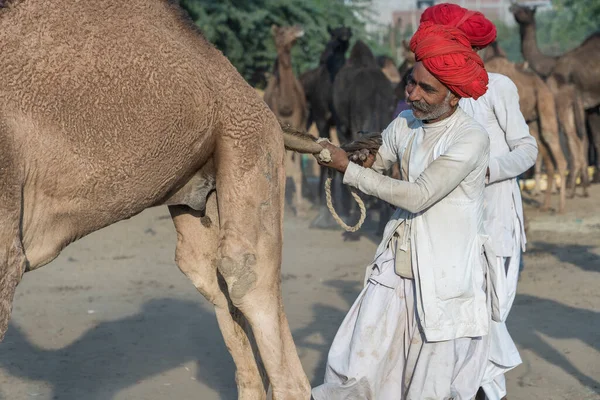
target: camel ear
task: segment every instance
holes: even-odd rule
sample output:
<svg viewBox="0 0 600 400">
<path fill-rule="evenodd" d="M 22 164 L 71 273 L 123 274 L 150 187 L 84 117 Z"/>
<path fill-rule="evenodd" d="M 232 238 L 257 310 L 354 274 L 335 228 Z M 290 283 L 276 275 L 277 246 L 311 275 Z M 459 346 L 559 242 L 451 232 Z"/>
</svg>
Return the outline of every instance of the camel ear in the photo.
<svg viewBox="0 0 600 400">
<path fill-rule="evenodd" d="M 406 39 L 403 39 L 402 42 L 402 44 L 405 50 L 410 50 L 410 47 Z"/>
<path fill-rule="evenodd" d="M 328 24 L 327 28 L 327 32 L 331 35 L 332 35 L 332 30 L 330 26 Z"/>
<path fill-rule="evenodd" d="M 271 27 L 271 31 L 273 35 L 276 35 L 278 31 L 278 26 L 274 24 Z"/>
</svg>

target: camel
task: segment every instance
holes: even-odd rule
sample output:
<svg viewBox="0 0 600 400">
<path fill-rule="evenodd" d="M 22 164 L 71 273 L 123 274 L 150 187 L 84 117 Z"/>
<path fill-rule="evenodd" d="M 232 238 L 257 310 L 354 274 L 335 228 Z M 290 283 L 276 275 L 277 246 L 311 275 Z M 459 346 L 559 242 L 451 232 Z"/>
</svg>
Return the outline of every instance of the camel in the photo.
<svg viewBox="0 0 600 400">
<path fill-rule="evenodd" d="M 239 399 L 266 399 L 266 385 L 270 383 L 273 399 L 310 399 L 310 385 L 299 360 L 282 303 L 280 277 L 285 174 L 284 169 L 284 146 L 296 150 L 296 138 L 284 135 L 276 116 L 221 52 L 208 42 L 176 3 L 166 0 L 107 0 L 100 2 L 57 0 L 11 0 L 0 11 L 0 154 L 0 246 L 0 338 L 5 334 L 10 317 L 15 289 L 24 274 L 48 264 L 69 244 L 93 232 L 157 205 L 168 205 L 177 234 L 175 262 L 203 296 L 213 303 L 223 337 L 235 363 Z M 322 147 L 309 140 L 312 154 Z"/>
<path fill-rule="evenodd" d="M 528 124 L 532 135 L 537 141 L 540 155 L 544 163 L 548 177 L 548 183 L 543 204 L 541 210 L 549 210 L 551 202 L 552 182 L 554 181 L 555 169 L 554 162 L 561 178 L 559 191 L 560 195 L 559 206 L 559 213 L 565 213 L 565 181 L 567 166 L 567 162 L 560 146 L 558 122 L 556 117 L 554 97 L 551 91 L 545 83 L 538 75 L 519 66 L 509 61 L 496 41 L 484 50 L 483 58 L 488 72 L 498 73 L 509 77 L 518 88 L 520 110 Z M 539 187 L 540 173 L 539 156 L 536 165 L 536 187 Z"/>
<path fill-rule="evenodd" d="M 357 139 L 360 133 L 382 132 L 392 120 L 395 106 L 393 89 L 387 77 L 381 70 L 373 54 L 367 45 L 359 40 L 353 46 L 350 55 L 343 68 L 339 71 L 333 84 L 333 104 L 336 111 L 336 127 L 339 140 L 342 145 Z M 343 195 L 341 210 L 346 213 L 351 213 L 350 195 Z M 389 207 L 384 202 L 375 200 L 380 209 L 387 211 Z M 361 236 L 345 233 L 346 239 L 355 240 Z"/>
<path fill-rule="evenodd" d="M 600 73 L 598 69 L 600 64 L 600 32 L 591 35 L 578 47 L 558 57 L 553 57 L 545 55 L 539 50 L 536 37 L 535 7 L 528 7 L 512 4 L 511 10 L 520 28 L 522 52 L 530 67 L 544 78 L 554 93 L 557 100 L 559 120 L 563 129 L 568 136 L 577 135 L 576 131 L 579 130 L 583 136 L 583 142 L 578 145 L 577 157 L 573 157 L 574 169 L 569 186 L 573 185 L 580 169 L 584 191 L 584 196 L 587 192 L 587 149 L 588 139 L 585 126 L 583 109 L 592 110 L 600 104 Z M 595 148 L 596 155 L 600 152 L 600 126 L 596 126 L 596 119 L 588 120 L 592 128 L 590 140 Z"/>
<path fill-rule="evenodd" d="M 305 129 L 308 117 L 308 113 L 304 90 L 294 75 L 292 67 L 291 50 L 297 39 L 303 36 L 304 32 L 300 26 L 291 26 L 279 27 L 275 25 L 271 28 L 277 50 L 277 58 L 274 65 L 274 73 L 270 78 L 264 93 L 264 100 L 281 122 L 287 124 L 296 129 Z M 290 177 L 294 184 L 294 194 L 293 209 L 296 215 L 304 215 L 308 208 L 307 204 L 303 196 L 303 186 L 302 157 L 289 150 L 286 154 L 286 175 Z"/>
<path fill-rule="evenodd" d="M 346 58 L 345 54 L 349 46 L 349 42 L 352 36 L 351 28 L 342 26 L 337 28 L 327 28 L 330 38 L 320 57 L 319 66 L 300 75 L 299 79 L 304 89 L 309 109 L 309 116 L 306 129 L 309 129 L 313 122 L 315 123 L 320 137 L 331 139 L 330 130 L 335 124 L 335 112 L 332 99 L 333 83 L 339 70 L 344 66 Z M 339 229 L 338 225 L 332 217 L 326 205 L 326 197 L 323 188 L 329 170 L 322 167 L 320 172 L 319 195 L 319 212 L 317 216 L 311 223 L 311 228 L 324 229 Z M 336 197 L 339 198 L 339 175 L 336 180 Z"/>
<path fill-rule="evenodd" d="M 384 55 L 376 57 L 377 63 L 392 85 L 394 87 L 401 81 L 401 77 L 394 61 L 391 57 Z"/>
</svg>

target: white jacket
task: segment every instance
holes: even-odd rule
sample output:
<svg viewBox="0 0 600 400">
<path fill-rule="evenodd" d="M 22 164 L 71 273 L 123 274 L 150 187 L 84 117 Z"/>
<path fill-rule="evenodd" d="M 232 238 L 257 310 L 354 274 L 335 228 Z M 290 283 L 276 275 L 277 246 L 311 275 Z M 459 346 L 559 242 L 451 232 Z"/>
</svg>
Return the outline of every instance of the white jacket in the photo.
<svg viewBox="0 0 600 400">
<path fill-rule="evenodd" d="M 417 314 L 427 340 L 432 341 L 450 340 L 462 337 L 475 337 L 487 334 L 490 318 L 486 301 L 485 282 L 486 265 L 482 253 L 482 246 L 487 237 L 483 235 L 483 194 L 489 155 L 489 138 L 484 128 L 458 108 L 453 114 L 442 122 L 447 125 L 446 133 L 435 143 L 432 158 L 415 181 L 412 177 L 409 182 L 394 179 L 380 174 L 402 158 L 411 137 L 416 134 L 426 134 L 427 126 L 413 116 L 412 111 L 404 111 L 383 131 L 383 144 L 379 150 L 377 161 L 372 169 L 365 169 L 353 163 L 349 165 L 344 177 L 344 183 L 357 188 L 366 194 L 375 196 L 399 207 L 386 226 L 383 238 L 373 260 L 385 251 L 392 236 L 404 218 L 411 219 L 411 243 L 412 265 L 417 295 Z"/>
<path fill-rule="evenodd" d="M 490 238 L 497 256 L 508 257 L 512 256 L 515 243 L 520 243 L 525 252 L 526 240 L 524 229 L 523 210 L 521 194 L 516 178 L 535 164 L 538 152 L 536 140 L 530 133 L 529 128 L 520 110 L 518 90 L 514 83 L 506 76 L 494 73 L 489 73 L 488 91 L 476 101 L 470 98 L 461 99 L 459 105 L 465 112 L 483 125 L 490 137 L 489 180 L 485 190 L 484 228 Z M 519 225 L 515 226 L 515 220 L 519 221 Z"/>
</svg>

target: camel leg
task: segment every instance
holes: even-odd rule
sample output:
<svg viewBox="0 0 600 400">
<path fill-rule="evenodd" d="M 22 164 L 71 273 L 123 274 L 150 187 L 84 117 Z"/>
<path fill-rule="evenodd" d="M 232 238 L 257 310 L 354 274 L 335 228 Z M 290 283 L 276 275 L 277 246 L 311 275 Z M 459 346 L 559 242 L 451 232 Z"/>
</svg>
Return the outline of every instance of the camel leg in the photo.
<svg viewBox="0 0 600 400">
<path fill-rule="evenodd" d="M 590 184 L 590 180 L 588 171 L 589 161 L 589 153 L 590 139 L 588 136 L 585 120 L 585 111 L 582 99 L 578 94 L 574 86 L 569 86 L 569 90 L 573 97 L 573 107 L 575 118 L 575 122 L 577 131 L 580 132 L 581 154 L 582 159 L 581 185 L 583 189 L 583 196 L 588 198 L 588 188 Z"/>
<path fill-rule="evenodd" d="M 559 190 L 559 213 L 564 213 L 565 209 L 566 201 L 567 162 L 560 143 L 559 128 L 556 113 L 556 108 L 553 95 L 548 91 L 538 93 L 537 105 L 538 109 L 538 113 L 540 117 L 539 122 L 542 125 L 537 127 L 539 136 L 541 136 L 541 140 L 537 139 L 541 148 L 545 144 L 554 162 L 560 178 L 558 190 Z M 551 183 L 555 184 L 555 179 L 553 178 Z"/>
<path fill-rule="evenodd" d="M 224 280 L 217 272 L 215 261 L 217 256 L 219 225 L 218 213 L 215 193 L 208 198 L 206 216 L 201 218 L 200 213 L 185 206 L 173 206 L 169 208 L 178 236 L 178 240 L 176 252 L 176 261 L 180 269 L 192 282 L 201 294 L 215 306 L 215 311 L 220 329 L 227 347 L 236 365 L 236 380 L 238 391 L 238 398 L 245 400 L 266 400 L 266 376 L 261 362 L 256 360 L 251 341 L 251 333 L 247 321 L 238 309 L 233 306 L 229 298 Z"/>
<path fill-rule="evenodd" d="M 567 138 L 568 146 L 571 158 L 571 171 L 569 177 L 569 184 L 567 185 L 570 189 L 567 197 L 572 198 L 575 196 L 576 184 L 576 179 L 582 171 L 584 163 L 582 158 L 583 156 L 583 147 L 577 133 L 575 125 L 575 119 L 573 105 L 573 96 L 566 90 L 560 90 L 557 99 L 558 118 Z"/>
<path fill-rule="evenodd" d="M 590 134 L 594 145 L 595 153 L 595 171 L 593 179 L 593 183 L 600 183 L 600 114 L 597 110 L 588 114 L 588 121 L 590 129 Z"/>
<path fill-rule="evenodd" d="M 541 209 L 543 211 L 549 211 L 551 204 L 551 196 L 554 178 L 555 174 L 555 170 L 554 165 L 546 145 L 541 139 L 539 133 L 539 126 L 537 121 L 532 121 L 528 123 L 531 135 L 535 138 L 538 144 L 539 155 L 541 155 L 543 161 L 545 166 L 547 177 L 547 187 L 545 193 L 544 200 Z M 537 186 L 537 179 L 536 184 Z M 537 164 L 536 167 L 537 170 Z"/>
<path fill-rule="evenodd" d="M 297 215 L 303 217 L 305 216 L 308 209 L 307 203 L 303 196 L 303 178 L 302 159 L 302 155 L 290 151 L 286 151 L 287 157 L 286 162 L 291 166 L 290 171 L 291 176 L 294 183 L 295 189 L 295 194 L 294 194 L 296 213 Z"/>
<path fill-rule="evenodd" d="M 538 153 L 534 167 L 534 177 L 535 185 L 533 190 L 532 193 L 533 196 L 537 196 L 540 194 L 541 188 L 542 165 L 542 164 L 544 160 L 540 151 Z M 543 146 L 541 144 L 537 147 Z"/>
<path fill-rule="evenodd" d="M 255 126 L 232 126 L 220 135 L 216 155 L 218 205 L 220 220 L 219 244 L 216 263 L 218 270 L 225 279 L 232 304 L 240 310 L 249 321 L 270 381 L 274 400 L 310 399 L 310 385 L 298 357 L 284 310 L 281 292 L 281 274 L 284 186 L 285 173 L 283 169 L 284 155 L 281 131 L 277 122 L 273 121 L 265 130 Z"/>
<path fill-rule="evenodd" d="M 4 338 L 12 312 L 12 304 L 16 288 L 26 268 L 27 262 L 21 238 L 21 227 L 22 191 L 16 168 L 9 155 L 10 146 L 6 142 L 0 124 L 0 148 L 4 154 L 0 159 L 0 172 L 3 183 L 3 190 L 0 194 L 0 320 L 0 341 Z"/>
</svg>

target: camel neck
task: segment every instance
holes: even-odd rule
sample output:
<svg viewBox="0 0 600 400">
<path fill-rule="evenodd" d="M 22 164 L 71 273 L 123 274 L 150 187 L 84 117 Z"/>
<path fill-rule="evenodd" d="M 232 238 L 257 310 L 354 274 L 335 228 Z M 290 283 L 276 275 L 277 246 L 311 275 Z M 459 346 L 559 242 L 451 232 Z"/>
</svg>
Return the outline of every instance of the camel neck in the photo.
<svg viewBox="0 0 600 400">
<path fill-rule="evenodd" d="M 556 63 L 556 58 L 543 54 L 539 49 L 536 36 L 536 24 L 534 22 L 530 24 L 520 24 L 521 44 L 522 53 L 525 59 L 536 72 L 546 78 L 552 71 Z"/>
<path fill-rule="evenodd" d="M 289 99 L 293 96 L 294 84 L 295 77 L 293 72 L 291 60 L 291 50 L 283 50 L 278 52 L 278 56 L 277 60 L 278 64 L 278 77 L 277 77 L 280 88 L 280 94 L 282 99 Z"/>
</svg>

